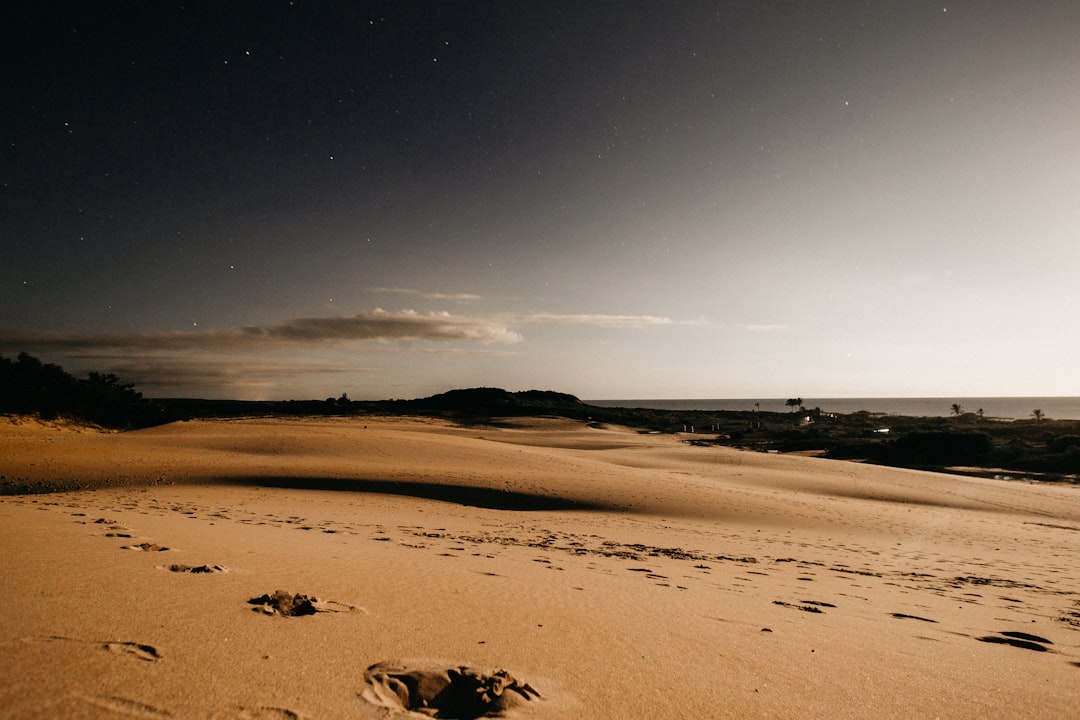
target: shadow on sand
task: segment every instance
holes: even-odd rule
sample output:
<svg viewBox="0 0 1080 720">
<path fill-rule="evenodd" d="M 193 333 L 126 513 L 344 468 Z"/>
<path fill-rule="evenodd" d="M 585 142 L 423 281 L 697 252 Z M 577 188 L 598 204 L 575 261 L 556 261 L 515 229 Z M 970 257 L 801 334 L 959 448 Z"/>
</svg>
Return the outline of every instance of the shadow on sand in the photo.
<svg viewBox="0 0 1080 720">
<path fill-rule="evenodd" d="M 606 504 L 545 495 L 464 485 L 423 482 L 414 482 L 293 476 L 232 477 L 227 481 L 231 484 L 309 490 L 322 490 L 393 495 L 442 501 L 465 506 L 499 510 L 531 511 L 576 510 L 581 511 L 612 510 L 618 508 Z"/>
</svg>

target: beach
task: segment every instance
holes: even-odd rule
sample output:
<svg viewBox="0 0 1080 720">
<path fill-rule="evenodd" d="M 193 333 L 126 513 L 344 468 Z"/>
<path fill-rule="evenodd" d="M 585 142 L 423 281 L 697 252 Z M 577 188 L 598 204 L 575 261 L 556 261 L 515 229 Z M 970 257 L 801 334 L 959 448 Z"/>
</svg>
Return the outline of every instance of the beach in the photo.
<svg viewBox="0 0 1080 720">
<path fill-rule="evenodd" d="M 10 599 L 0 621 L 0 718 L 319 718 L 476 717 L 485 713 L 524 718 L 1072 718 L 1080 716 L 1080 496 L 1076 486 L 1003 481 L 689 444 L 688 437 L 552 418 L 517 418 L 470 425 L 425 418 L 355 418 L 198 420 L 121 433 L 18 418 L 0 418 L 0 476 L 7 487 L 51 491 L 0 496 L 0 568 Z"/>
</svg>

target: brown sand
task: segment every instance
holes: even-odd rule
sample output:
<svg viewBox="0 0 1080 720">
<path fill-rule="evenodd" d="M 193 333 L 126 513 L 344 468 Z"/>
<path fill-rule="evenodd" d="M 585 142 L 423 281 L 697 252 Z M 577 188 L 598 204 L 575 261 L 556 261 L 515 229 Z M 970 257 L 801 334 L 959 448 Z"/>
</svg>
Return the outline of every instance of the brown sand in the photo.
<svg viewBox="0 0 1080 720">
<path fill-rule="evenodd" d="M 73 488 L 59 493 L 0 497 L 0 571 L 7 600 L 0 616 L 0 718 L 295 718 L 474 717 L 489 711 L 522 718 L 1080 718 L 1080 489 L 940 475 L 822 460 L 690 446 L 678 438 L 555 420 L 531 420 L 467 428 L 436 420 L 360 418 L 179 423 L 131 433 L 102 433 L 0 418 L 0 481 L 9 486 Z"/>
</svg>

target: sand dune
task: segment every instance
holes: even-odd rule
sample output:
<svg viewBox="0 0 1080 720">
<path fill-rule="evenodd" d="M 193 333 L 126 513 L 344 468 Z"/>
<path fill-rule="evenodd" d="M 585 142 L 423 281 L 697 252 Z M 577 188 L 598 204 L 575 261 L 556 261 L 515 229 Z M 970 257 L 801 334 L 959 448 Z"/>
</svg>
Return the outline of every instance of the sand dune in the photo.
<svg viewBox="0 0 1080 720">
<path fill-rule="evenodd" d="M 195 421 L 128 433 L 102 433 L 5 419 L 0 427 L 0 481 L 6 487 L 57 492 L 0 497 L 0 568 L 10 599 L 0 619 L 0 665 L 0 717 L 291 718 L 477 717 L 495 713 L 524 718 L 1079 717 L 1080 708 L 1080 491 L 1072 487 L 996 481 L 689 445 L 680 438 L 550 419 L 516 420 L 471 427 L 424 419 L 352 419 Z"/>
</svg>

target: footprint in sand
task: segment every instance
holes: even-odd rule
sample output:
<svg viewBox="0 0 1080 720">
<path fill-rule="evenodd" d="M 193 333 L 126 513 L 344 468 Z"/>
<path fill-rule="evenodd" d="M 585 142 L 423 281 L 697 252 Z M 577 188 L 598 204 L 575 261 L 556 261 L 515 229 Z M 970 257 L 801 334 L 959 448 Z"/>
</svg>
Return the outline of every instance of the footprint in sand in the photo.
<svg viewBox="0 0 1080 720">
<path fill-rule="evenodd" d="M 1033 634 L 1015 631 L 1003 631 L 998 634 L 976 638 L 982 642 L 1004 644 L 1019 648 L 1040 652 L 1056 652 L 1047 646 L 1054 643 L 1049 640 Z"/>
<path fill-rule="evenodd" d="M 810 600 L 804 600 L 802 604 L 821 607 L 835 608 L 838 607 L 834 604 L 822 601 Z"/>
<path fill-rule="evenodd" d="M 140 702 L 117 696 L 96 696 L 80 694 L 76 698 L 81 702 L 99 709 L 126 716 L 148 718 L 172 717 L 172 713 Z"/>
<path fill-rule="evenodd" d="M 1059 621 L 1080 629 L 1080 611 L 1074 611 L 1070 610 L 1065 612 L 1062 616 L 1058 618 Z"/>
<path fill-rule="evenodd" d="M 236 711 L 225 714 L 217 713 L 213 715 L 214 720 L 302 720 L 305 716 L 290 709 L 270 706 L 260 707 L 239 707 Z"/>
<path fill-rule="evenodd" d="M 156 552 L 169 551 L 168 547 L 163 546 L 152 543 L 145 542 L 140 544 L 123 546 L 121 549 L 147 552 Z"/>
<path fill-rule="evenodd" d="M 930 619 L 903 613 L 891 613 L 891 617 L 899 619 L 909 619 L 916 620 L 929 623 L 937 623 L 938 621 Z"/>
<path fill-rule="evenodd" d="M 203 574 L 224 573 L 230 571 L 225 566 L 219 565 L 210 565 L 206 564 L 197 566 L 192 566 L 181 564 L 173 564 L 168 566 L 157 566 L 161 569 L 165 569 L 175 573 Z"/>
<path fill-rule="evenodd" d="M 103 647 L 111 653 L 119 655 L 128 655 L 147 662 L 155 662 L 160 660 L 161 656 L 157 649 L 150 645 L 131 642 L 110 641 L 103 643 Z"/>
<path fill-rule="evenodd" d="M 160 652 L 153 645 L 126 641 L 104 641 L 86 640 L 62 636 L 34 636 L 23 638 L 23 642 L 67 642 L 93 645 L 116 655 L 129 656 L 146 662 L 156 662 L 162 659 Z"/>
<path fill-rule="evenodd" d="M 92 521 L 93 525 L 106 525 L 106 532 L 102 533 L 102 537 L 113 538 L 129 538 L 133 537 L 131 529 L 115 520 L 102 517 Z"/>
<path fill-rule="evenodd" d="M 799 610 L 806 612 L 820 614 L 824 612 L 817 606 L 817 603 L 813 604 L 809 604 L 809 602 L 802 604 L 791 603 L 779 600 L 775 600 L 772 604 Z"/>
<path fill-rule="evenodd" d="M 353 605 L 332 601 L 323 601 L 315 597 L 299 593 L 293 594 L 279 589 L 272 594 L 266 594 L 249 600 L 248 603 L 257 606 L 252 610 L 269 615 L 276 615 L 286 617 L 313 615 L 322 612 L 344 612 L 363 611 L 363 609 Z"/>
<path fill-rule="evenodd" d="M 386 661 L 370 666 L 364 673 L 365 688 L 360 695 L 370 703 L 391 710 L 416 712 L 434 717 L 464 720 L 498 715 L 510 709 L 542 697 L 540 693 L 527 683 L 518 680 L 504 669 L 488 673 L 465 665 L 449 666 L 441 664 Z"/>
</svg>

